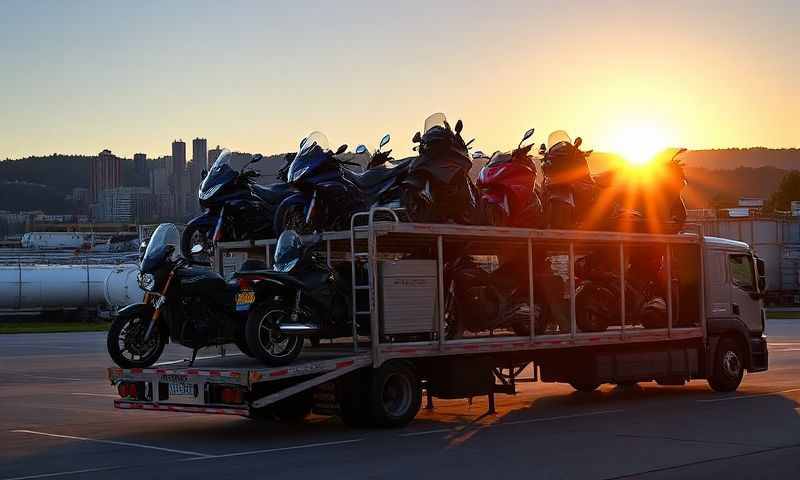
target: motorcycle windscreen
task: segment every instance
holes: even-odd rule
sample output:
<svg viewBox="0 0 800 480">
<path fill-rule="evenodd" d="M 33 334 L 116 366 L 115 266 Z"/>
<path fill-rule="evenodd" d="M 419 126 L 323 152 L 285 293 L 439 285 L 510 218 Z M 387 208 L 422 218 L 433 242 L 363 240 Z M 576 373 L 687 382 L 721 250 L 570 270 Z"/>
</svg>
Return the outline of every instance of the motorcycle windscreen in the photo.
<svg viewBox="0 0 800 480">
<path fill-rule="evenodd" d="M 303 245 L 300 236 L 293 230 L 287 230 L 282 233 L 279 238 L 275 248 L 274 263 L 274 270 L 280 272 L 290 272 L 299 262 L 303 253 Z"/>
<path fill-rule="evenodd" d="M 170 223 L 166 223 L 159 225 L 149 240 L 144 254 L 142 258 L 140 269 L 142 273 L 150 273 L 155 270 L 168 258 L 177 258 L 179 249 L 180 235 L 176 226 Z"/>
<path fill-rule="evenodd" d="M 208 200 L 224 186 L 232 181 L 236 178 L 237 174 L 230 165 L 230 161 L 232 157 L 230 150 L 225 149 L 213 164 L 211 169 L 205 178 L 201 181 L 198 192 L 199 199 L 204 200 Z"/>
<path fill-rule="evenodd" d="M 330 148 L 327 137 L 322 132 L 314 131 L 301 142 L 300 147 L 294 159 L 289 167 L 287 178 L 289 183 L 296 182 L 300 180 L 306 175 L 316 170 L 323 163 L 327 161 Z"/>
</svg>

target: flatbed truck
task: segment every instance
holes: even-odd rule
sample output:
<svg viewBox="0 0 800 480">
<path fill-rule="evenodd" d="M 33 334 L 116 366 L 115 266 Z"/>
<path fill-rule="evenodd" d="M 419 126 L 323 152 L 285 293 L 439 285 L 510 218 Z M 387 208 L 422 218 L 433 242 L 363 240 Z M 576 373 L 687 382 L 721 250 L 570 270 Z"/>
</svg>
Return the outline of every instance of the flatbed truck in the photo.
<svg viewBox="0 0 800 480">
<path fill-rule="evenodd" d="M 763 264 L 746 243 L 704 236 L 699 229 L 667 234 L 525 229 L 458 225 L 401 223 L 393 212 L 376 209 L 354 216 L 350 231 L 326 232 L 315 236 L 328 263 L 348 264 L 353 274 L 353 337 L 313 343 L 289 366 L 268 367 L 242 354 L 159 364 L 145 369 L 108 368 L 108 378 L 120 395 L 113 405 L 120 409 L 238 415 L 247 417 L 300 418 L 311 412 L 340 416 L 348 425 L 394 427 L 412 422 L 426 395 L 429 407 L 433 398 L 467 398 L 487 394 L 492 412 L 496 393 L 513 394 L 522 371 L 531 372 L 530 381 L 570 383 L 578 391 L 589 392 L 604 383 L 621 384 L 654 380 L 661 384 L 681 385 L 692 379 L 707 379 L 712 389 L 725 392 L 736 390 L 745 371 L 758 372 L 769 368 L 763 305 L 765 281 Z M 564 316 L 543 329 L 539 309 L 530 307 L 527 334 L 499 329 L 449 339 L 445 331 L 448 288 L 443 279 L 448 249 L 467 248 L 489 264 L 516 251 L 518 264 L 527 261 L 529 305 L 562 304 Z M 617 266 L 620 298 L 617 319 L 604 328 L 585 329 L 575 296 L 582 287 L 581 271 L 587 259 L 601 254 Z M 635 316 L 626 279 L 633 256 L 644 251 L 657 252 L 662 259 L 667 313 L 666 324 L 645 326 Z M 215 252 L 215 269 L 231 268 L 230 258 L 270 260 L 274 240 L 219 243 Z M 535 279 L 544 270 L 564 284 L 564 295 L 545 295 Z M 412 250 L 426 244 L 427 259 L 411 259 L 399 253 Z M 369 336 L 359 335 L 355 325 L 369 321 Z"/>
</svg>

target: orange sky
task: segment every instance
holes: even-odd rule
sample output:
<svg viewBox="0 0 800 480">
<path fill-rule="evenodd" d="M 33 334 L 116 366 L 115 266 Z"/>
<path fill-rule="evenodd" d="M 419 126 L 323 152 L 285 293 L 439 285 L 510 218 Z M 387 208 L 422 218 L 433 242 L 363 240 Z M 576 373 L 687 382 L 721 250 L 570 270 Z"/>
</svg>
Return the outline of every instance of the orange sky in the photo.
<svg viewBox="0 0 800 480">
<path fill-rule="evenodd" d="M 3 1 L 0 19 L 0 55 L 4 73 L 0 78 L 3 106 L 0 112 L 0 158 L 59 152 L 94 154 L 106 147 L 127 158 L 139 150 L 151 156 L 166 154 L 173 138 L 207 137 L 210 146 L 218 144 L 242 151 L 270 153 L 292 150 L 305 133 L 319 128 L 335 143 L 372 143 L 389 131 L 396 154 L 410 153 L 410 139 L 429 113 L 442 111 L 465 122 L 465 137 L 476 137 L 475 147 L 488 151 L 511 148 L 526 129 L 535 126 L 537 143 L 557 128 L 583 137 L 585 147 L 608 151 L 626 144 L 628 132 L 644 131 L 660 143 L 697 148 L 761 146 L 797 147 L 800 66 L 795 49 L 800 43 L 800 2 L 618 2 L 502 2 L 497 5 L 466 5 L 462 2 L 404 2 L 392 6 L 350 1 L 319 5 L 301 2 L 236 2 L 217 5 L 177 1 L 136 4 Z"/>
</svg>

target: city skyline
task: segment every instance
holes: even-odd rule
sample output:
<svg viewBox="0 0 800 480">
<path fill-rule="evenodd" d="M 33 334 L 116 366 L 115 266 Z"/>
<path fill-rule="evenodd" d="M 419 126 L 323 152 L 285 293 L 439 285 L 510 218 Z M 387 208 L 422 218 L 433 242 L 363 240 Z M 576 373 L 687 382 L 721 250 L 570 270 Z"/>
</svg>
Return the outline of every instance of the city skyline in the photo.
<svg viewBox="0 0 800 480">
<path fill-rule="evenodd" d="M 797 146 L 793 129 L 800 106 L 794 79 L 800 78 L 800 63 L 791 61 L 799 36 L 800 4 L 783 0 L 753 5 L 724 2 L 642 2 L 506 2 L 490 11 L 473 4 L 412 2 L 388 6 L 346 1 L 335 5 L 232 3 L 221 5 L 186 2 L 123 4 L 8 1 L 0 9 L 0 58 L 10 74 L 0 79 L 0 90 L 8 92 L 5 111 L 0 114 L 0 159 L 64 152 L 90 154 L 103 146 L 126 158 L 143 151 L 153 158 L 163 154 L 161 137 L 193 138 L 196 131 L 242 151 L 270 154 L 291 151 L 310 130 L 321 129 L 334 144 L 373 144 L 388 131 L 397 155 L 410 154 L 412 136 L 431 112 L 444 111 L 452 121 L 464 119 L 466 136 L 476 137 L 476 147 L 487 150 L 511 148 L 525 129 L 535 126 L 537 142 L 559 127 L 583 138 L 587 146 L 600 151 L 624 150 L 632 140 L 697 148 Z"/>
</svg>

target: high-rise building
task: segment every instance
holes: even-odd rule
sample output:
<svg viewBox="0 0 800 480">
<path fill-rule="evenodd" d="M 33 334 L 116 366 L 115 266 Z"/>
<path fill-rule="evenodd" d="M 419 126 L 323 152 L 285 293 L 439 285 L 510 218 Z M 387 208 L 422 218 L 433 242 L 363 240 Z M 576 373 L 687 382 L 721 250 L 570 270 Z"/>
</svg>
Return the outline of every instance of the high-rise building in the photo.
<svg viewBox="0 0 800 480">
<path fill-rule="evenodd" d="M 101 221 L 124 223 L 139 223 L 150 220 L 156 217 L 156 202 L 149 189 L 140 187 L 120 187 L 112 189 L 107 189 L 100 193 L 98 198 L 97 219 Z"/>
<path fill-rule="evenodd" d="M 122 161 L 106 148 L 95 157 L 90 158 L 89 167 L 89 203 L 97 203 L 99 193 L 107 189 L 118 188 L 121 184 Z"/>
<path fill-rule="evenodd" d="M 221 154 L 222 150 L 218 144 L 217 147 L 208 151 L 207 169 L 210 170 L 213 164 L 219 156 Z"/>
<path fill-rule="evenodd" d="M 182 217 L 184 213 L 184 208 L 185 198 L 187 190 L 186 185 L 188 183 L 186 178 L 186 144 L 181 140 L 172 141 L 172 162 L 169 163 L 169 168 L 175 213 L 178 217 Z"/>
<path fill-rule="evenodd" d="M 142 153 L 136 153 L 133 158 L 134 162 L 134 169 L 137 175 L 145 175 L 147 171 L 147 159 L 146 154 Z"/>
<path fill-rule="evenodd" d="M 150 169 L 150 189 L 156 201 L 157 207 L 157 213 L 160 217 L 171 218 L 175 216 L 173 200 L 173 196 L 170 185 L 170 178 L 166 166 L 162 166 Z"/>
<path fill-rule="evenodd" d="M 192 143 L 193 147 L 193 150 L 191 166 L 191 172 L 190 176 L 191 180 L 190 191 L 196 190 L 201 180 L 201 174 L 203 169 L 207 168 L 208 153 L 207 144 L 207 140 L 204 138 L 195 138 Z"/>
</svg>

